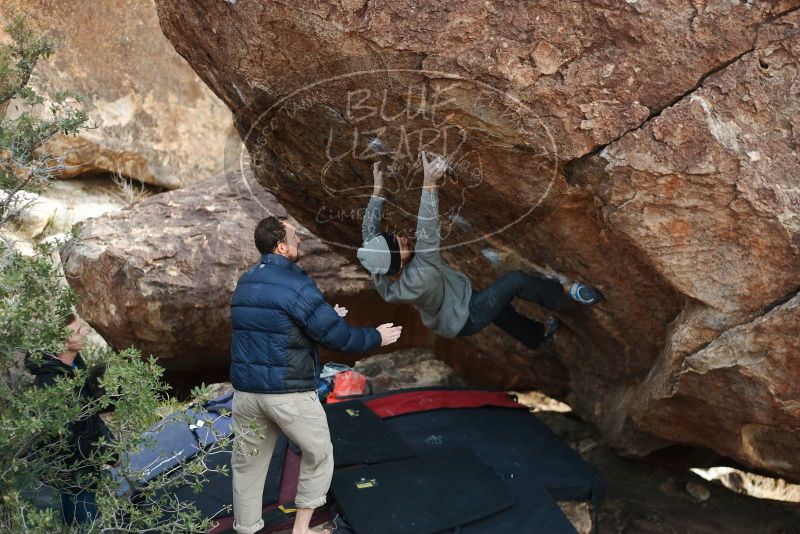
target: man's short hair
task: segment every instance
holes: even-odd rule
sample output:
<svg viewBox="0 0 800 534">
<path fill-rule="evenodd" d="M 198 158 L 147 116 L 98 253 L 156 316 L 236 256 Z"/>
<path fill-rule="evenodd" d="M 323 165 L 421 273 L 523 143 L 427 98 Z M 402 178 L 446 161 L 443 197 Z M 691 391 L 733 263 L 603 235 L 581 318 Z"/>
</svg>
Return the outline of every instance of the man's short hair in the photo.
<svg viewBox="0 0 800 534">
<path fill-rule="evenodd" d="M 271 216 L 261 220 L 256 227 L 254 234 L 255 245 L 261 254 L 273 253 L 277 244 L 284 240 L 286 236 L 286 229 L 282 223 L 288 219 L 284 217 Z"/>
<path fill-rule="evenodd" d="M 62 324 L 63 327 L 66 327 L 73 323 L 73 322 L 77 320 L 77 316 L 74 312 L 70 312 L 69 314 L 64 317 Z"/>
</svg>

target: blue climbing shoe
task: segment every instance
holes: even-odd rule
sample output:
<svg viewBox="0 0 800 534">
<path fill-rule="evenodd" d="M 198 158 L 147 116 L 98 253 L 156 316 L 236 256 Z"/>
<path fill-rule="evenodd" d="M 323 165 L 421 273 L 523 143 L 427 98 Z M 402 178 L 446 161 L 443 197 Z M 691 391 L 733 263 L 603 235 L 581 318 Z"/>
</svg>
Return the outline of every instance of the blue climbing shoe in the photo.
<svg viewBox="0 0 800 534">
<path fill-rule="evenodd" d="M 596 290 L 589 286 L 575 281 L 571 286 L 569 292 L 569 297 L 575 301 L 585 305 L 593 305 L 602 300 L 602 295 Z"/>
</svg>

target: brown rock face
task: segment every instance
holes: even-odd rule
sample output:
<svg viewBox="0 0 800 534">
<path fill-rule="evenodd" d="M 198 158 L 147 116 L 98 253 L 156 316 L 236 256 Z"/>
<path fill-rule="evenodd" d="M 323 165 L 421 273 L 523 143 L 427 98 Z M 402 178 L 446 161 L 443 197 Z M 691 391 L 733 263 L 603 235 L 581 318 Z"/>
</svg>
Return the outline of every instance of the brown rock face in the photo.
<svg viewBox="0 0 800 534">
<path fill-rule="evenodd" d="M 796 379 L 800 370 L 798 347 L 800 332 L 800 294 L 792 299 L 747 323 L 734 327 L 715 338 L 711 343 L 684 359 L 679 367 L 669 369 L 671 384 L 658 383 L 666 379 L 660 376 L 641 387 L 641 393 L 648 395 L 631 408 L 641 425 L 655 430 L 661 435 L 686 442 L 705 444 L 711 429 L 718 440 L 716 449 L 732 457 L 745 459 L 748 464 L 763 470 L 792 475 L 800 469 L 797 453 L 800 443 L 796 422 L 800 416 L 800 387 Z"/>
<path fill-rule="evenodd" d="M 78 311 L 114 348 L 137 347 L 145 354 L 156 355 L 163 366 L 172 371 L 224 370 L 229 364 L 231 330 L 229 301 L 239 275 L 260 258 L 251 237 L 258 220 L 269 215 L 286 215 L 286 211 L 273 196 L 255 184 L 250 195 L 242 196 L 230 187 L 229 177 L 217 176 L 176 191 L 155 195 L 129 208 L 81 223 L 79 240 L 61 253 L 66 278 L 79 297 Z M 395 321 L 407 325 L 400 346 L 430 345 L 433 338 L 411 316 L 408 307 L 379 305 L 379 298 L 368 287 L 369 279 L 307 230 L 299 226 L 302 237 L 300 266 L 307 271 L 330 300 L 348 308 L 348 322 L 365 326 Z M 337 361 L 353 361 L 347 358 L 337 354 Z"/>
<path fill-rule="evenodd" d="M 48 60 L 37 65 L 37 77 L 56 89 L 70 91 L 84 97 L 87 111 L 98 127 L 84 132 L 77 136 L 57 138 L 48 149 L 53 153 L 65 156 L 65 164 L 72 166 L 63 174 L 65 178 L 84 173 L 97 172 L 117 173 L 152 184 L 171 189 L 223 172 L 222 155 L 226 136 L 231 133 L 232 123 L 229 111 L 172 48 L 160 30 L 153 0 L 110 0 L 102 2 L 63 2 L 55 0 L 25 0 L 24 8 L 34 26 L 62 37 L 64 45 Z"/>
<path fill-rule="evenodd" d="M 631 390 L 617 408 L 631 418 L 634 425 L 672 440 L 713 445 L 715 449 L 759 468 L 797 477 L 800 467 L 789 450 L 797 451 L 800 391 L 794 382 L 800 338 L 796 296 L 800 285 L 800 196 L 795 135 L 798 120 L 797 79 L 800 68 L 800 30 L 796 13 L 764 29 L 753 52 L 707 79 L 697 90 L 636 131 L 573 166 L 574 177 L 593 192 L 605 224 L 634 246 L 669 284 L 686 297 L 683 311 L 670 325 L 667 341 L 646 380 Z"/>
<path fill-rule="evenodd" d="M 469 360 L 486 382 L 521 389 L 536 387 L 565 398 L 618 446 L 644 452 L 673 440 L 707 446 L 749 464 L 799 478 L 797 431 L 800 421 L 788 390 L 773 381 L 792 372 L 781 351 L 799 352 L 790 328 L 778 328 L 780 339 L 768 344 L 747 327 L 784 308 L 800 287 L 797 121 L 798 1 L 768 3 L 671 1 L 495 3 L 305 1 L 280 3 L 156 0 L 162 28 L 175 47 L 233 111 L 251 159 L 229 154 L 230 167 L 243 161 L 299 220 L 353 260 L 361 213 L 371 189 L 370 164 L 378 158 L 389 166 L 386 223 L 390 229 L 413 231 L 421 181 L 416 153 L 421 149 L 447 155 L 453 166 L 440 191 L 444 256 L 482 288 L 508 269 L 555 270 L 600 288 L 607 300 L 591 309 L 572 304 L 557 312 L 565 324 L 555 343 L 559 356 L 531 353 L 493 327 L 469 340 L 475 353 L 451 353 L 446 361 Z M 757 378 L 749 355 L 724 371 L 695 372 L 691 362 L 708 357 L 737 327 L 750 355 L 762 355 Z M 519 303 L 522 313 L 542 317 L 535 306 Z"/>
</svg>

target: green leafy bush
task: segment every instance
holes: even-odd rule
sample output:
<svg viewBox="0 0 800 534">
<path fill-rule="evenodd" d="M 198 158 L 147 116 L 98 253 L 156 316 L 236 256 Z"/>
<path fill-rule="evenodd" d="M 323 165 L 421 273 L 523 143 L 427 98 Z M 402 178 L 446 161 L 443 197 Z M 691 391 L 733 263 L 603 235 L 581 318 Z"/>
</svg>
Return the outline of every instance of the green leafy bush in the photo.
<svg viewBox="0 0 800 534">
<path fill-rule="evenodd" d="M 58 243 L 35 244 L 34 254 L 21 254 L 8 239 L 0 239 L 0 532 L 205 532 L 209 526 L 190 503 L 175 501 L 173 489 L 187 483 L 197 486 L 209 472 L 205 456 L 226 445 L 224 439 L 180 468 L 141 487 L 137 483 L 139 475 L 128 470 L 123 453 L 148 445 L 142 441 L 142 432 L 158 420 L 166 405 L 174 409 L 175 401 L 166 401 L 161 369 L 152 357 L 144 360 L 136 350 L 115 351 L 105 350 L 87 351 L 84 357 L 90 363 L 103 363 L 106 371 L 99 380 L 99 394 L 88 399 L 78 393 L 87 380 L 87 371 L 77 371 L 74 378 L 58 379 L 53 387 L 34 388 L 32 376 L 26 371 L 26 361 L 47 352 L 56 354 L 64 350 L 67 329 L 62 325 L 76 303 L 75 295 L 65 283 L 54 257 Z M 56 155 L 47 154 L 43 147 L 53 136 L 81 132 L 89 120 L 78 99 L 64 92 L 44 96 L 28 86 L 38 60 L 49 57 L 57 48 L 56 42 L 31 30 L 24 16 L 12 15 L 5 29 L 14 43 L 0 46 L 0 117 L 11 102 L 24 110 L 13 119 L 0 118 L 0 230 L 26 208 L 21 193 L 40 191 L 50 183 L 62 160 Z M 56 492 L 74 480 L 94 489 L 100 514 L 93 524 L 70 527 L 62 526 L 57 498 L 49 509 L 41 496 Z M 114 437 L 87 460 L 76 461 L 70 452 L 68 424 L 101 413 Z M 131 484 L 133 491 L 121 492 L 119 481 L 111 476 L 111 465 Z M 193 405 L 205 400 L 204 390 L 195 390 Z"/>
</svg>

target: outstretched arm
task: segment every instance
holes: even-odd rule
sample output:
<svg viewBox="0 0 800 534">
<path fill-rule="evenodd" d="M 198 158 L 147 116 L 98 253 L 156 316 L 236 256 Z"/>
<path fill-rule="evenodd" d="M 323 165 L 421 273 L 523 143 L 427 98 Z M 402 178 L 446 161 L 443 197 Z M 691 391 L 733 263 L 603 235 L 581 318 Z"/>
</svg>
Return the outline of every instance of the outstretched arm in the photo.
<svg viewBox="0 0 800 534">
<path fill-rule="evenodd" d="M 351 326 L 325 301 L 324 297 L 315 284 L 311 283 L 303 287 L 292 305 L 286 307 L 286 311 L 297 325 L 312 339 L 328 349 L 345 352 L 362 352 L 381 346 L 382 340 L 382 334 L 375 328 L 364 328 Z"/>
<path fill-rule="evenodd" d="M 438 215 L 438 196 L 437 191 L 439 179 L 443 176 L 448 163 L 438 155 L 430 160 L 424 151 L 422 155 L 424 179 L 417 224 L 415 255 L 419 255 L 431 262 L 440 261 L 440 250 L 441 233 Z"/>
<path fill-rule="evenodd" d="M 373 169 L 374 189 L 365 213 L 362 225 L 362 242 L 366 242 L 379 234 L 380 223 L 382 216 L 382 211 L 384 199 L 381 195 L 383 191 L 383 173 L 380 162 L 375 162 Z"/>
</svg>

